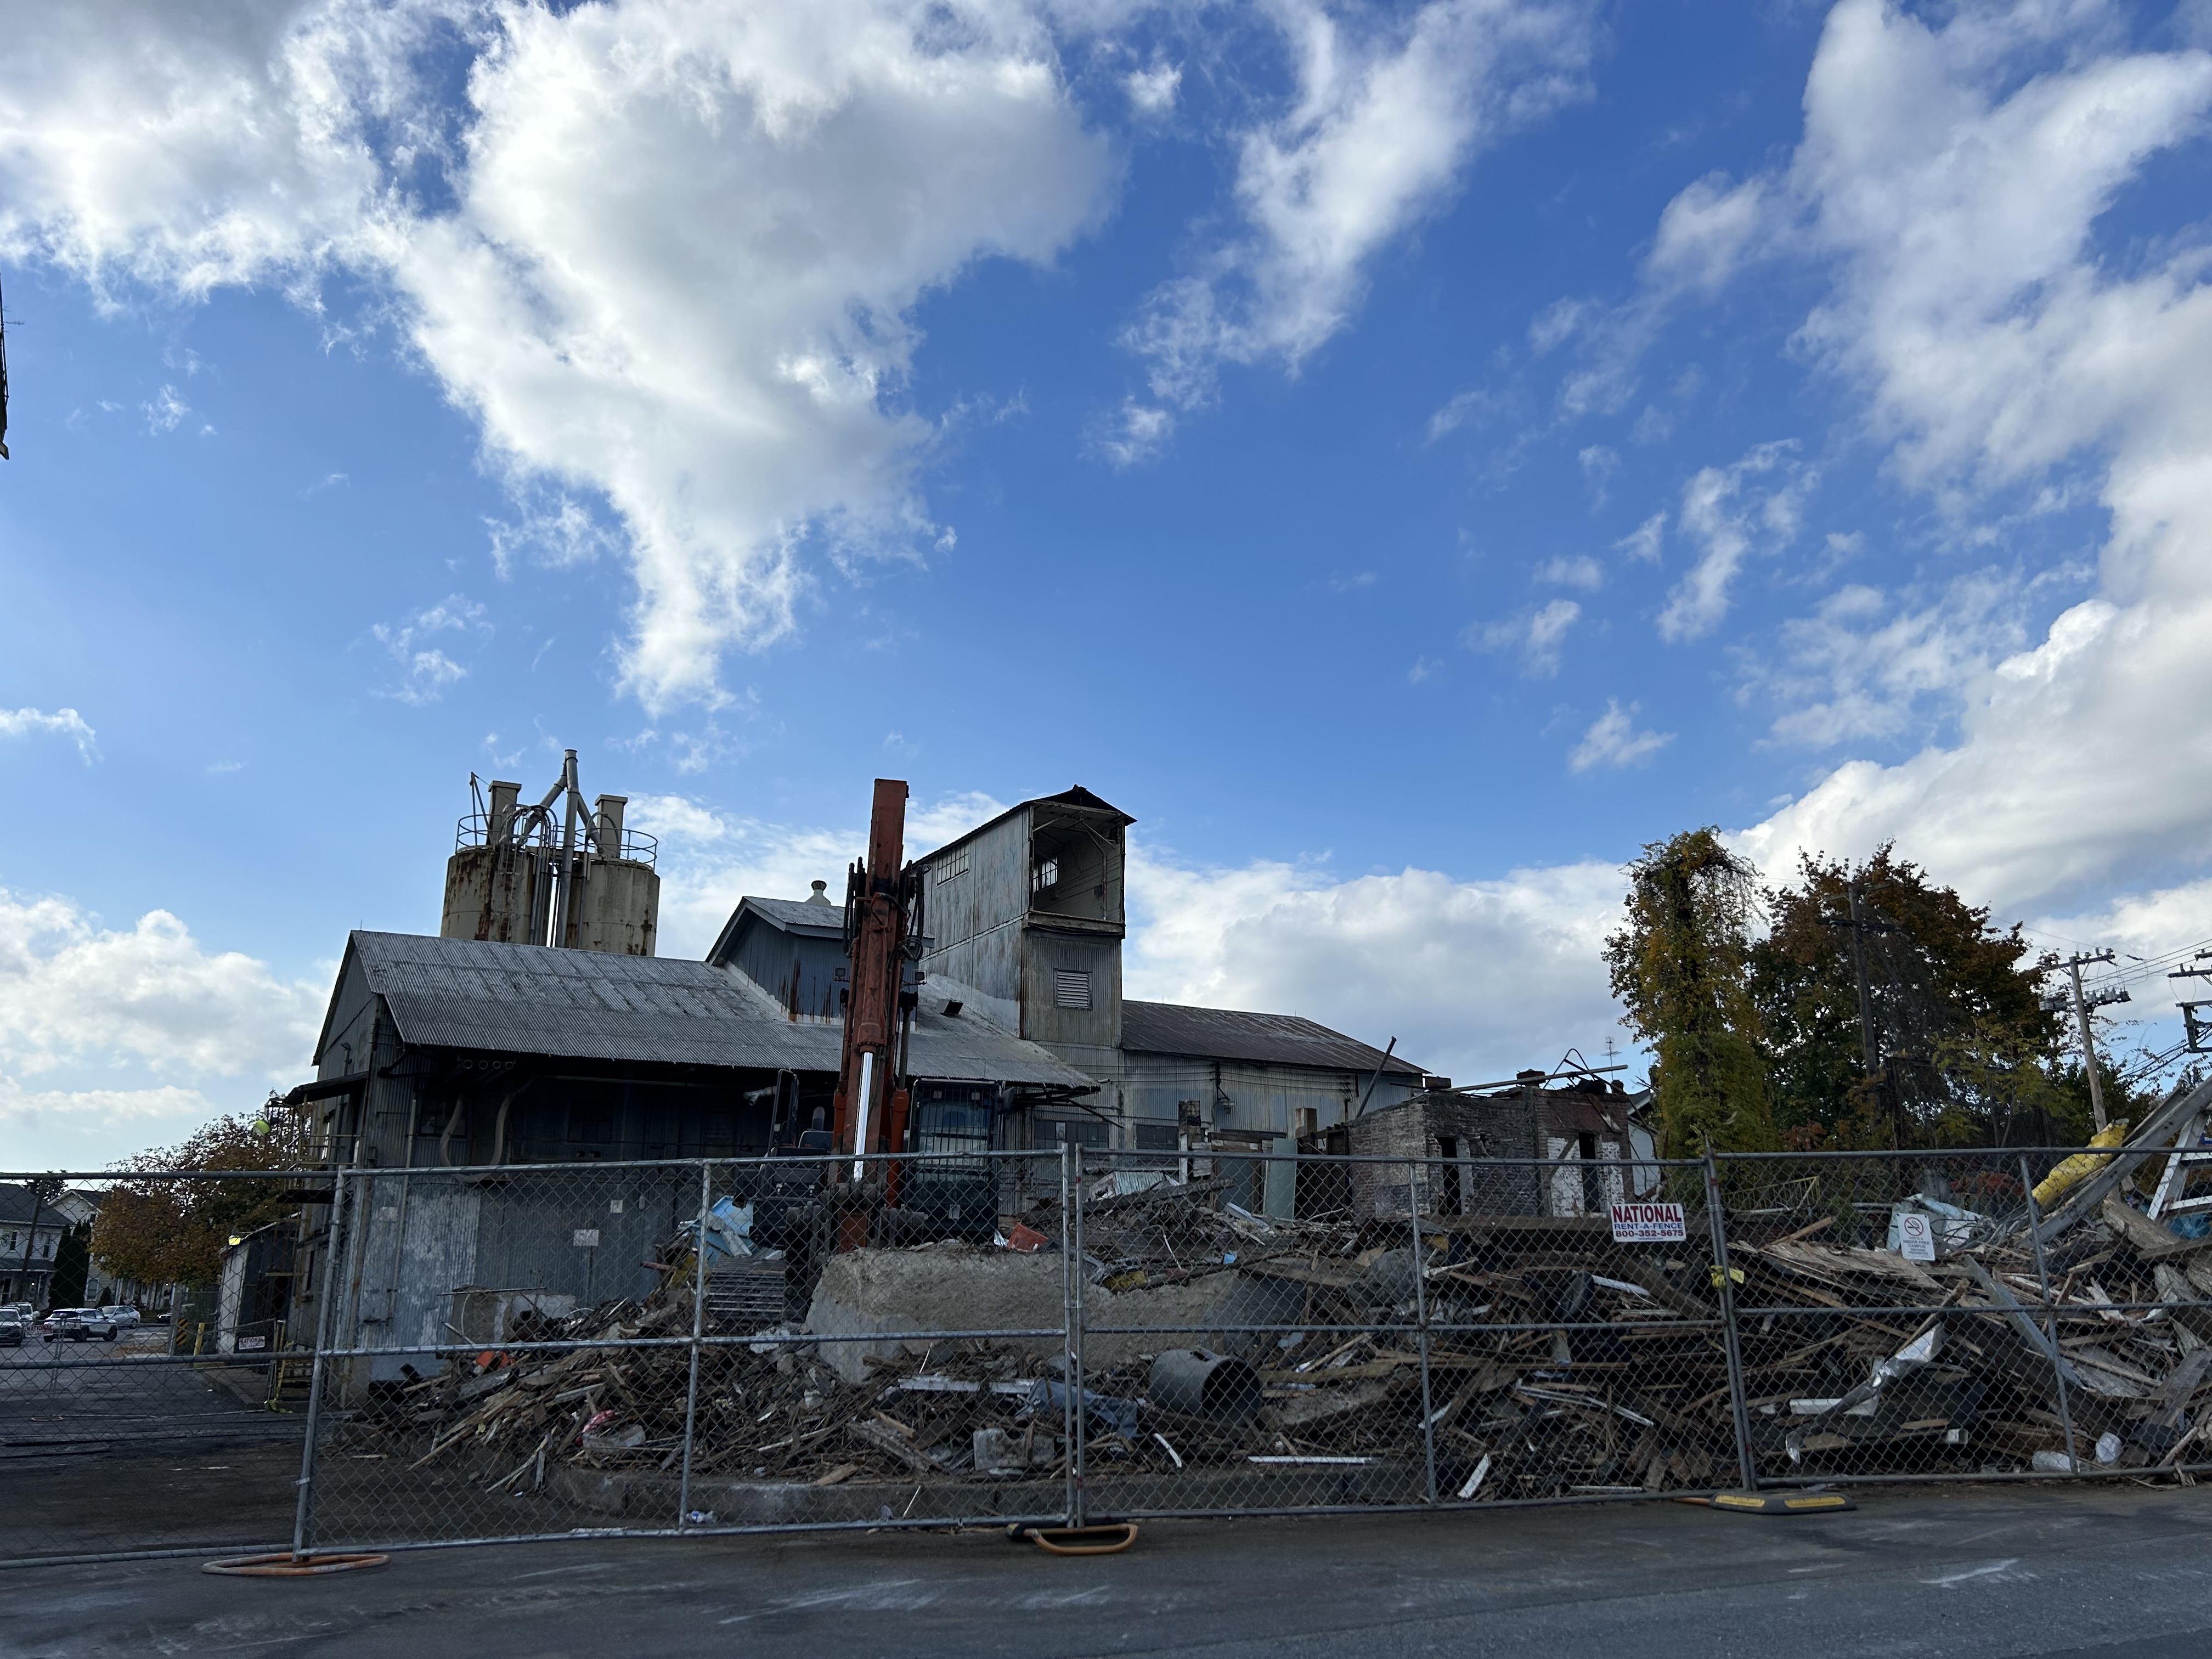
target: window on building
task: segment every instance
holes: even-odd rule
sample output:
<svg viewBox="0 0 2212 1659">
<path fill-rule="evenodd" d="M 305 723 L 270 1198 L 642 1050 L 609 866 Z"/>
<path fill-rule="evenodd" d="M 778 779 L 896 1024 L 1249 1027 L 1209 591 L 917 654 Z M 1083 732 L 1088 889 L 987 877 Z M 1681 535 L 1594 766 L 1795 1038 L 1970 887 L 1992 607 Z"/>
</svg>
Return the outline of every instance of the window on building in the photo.
<svg viewBox="0 0 2212 1659">
<path fill-rule="evenodd" d="M 1111 1124 L 1096 1120 L 1073 1121 L 1063 1120 L 1038 1121 L 1036 1127 L 1037 1144 L 1042 1147 L 1069 1143 L 1088 1148 L 1109 1148 L 1112 1141 Z"/>
<path fill-rule="evenodd" d="M 1089 1011 L 1092 1006 L 1090 972 L 1085 970 L 1060 969 L 1055 972 L 1055 1005 L 1058 1008 Z"/>
<path fill-rule="evenodd" d="M 1133 1126 L 1135 1148 L 1143 1151 L 1174 1151 L 1178 1149 L 1178 1125 L 1168 1122 L 1139 1122 Z"/>
<path fill-rule="evenodd" d="M 1037 892 L 1057 885 L 1060 877 L 1060 866 L 1057 857 L 1039 861 L 1033 868 L 1032 891 Z"/>
<path fill-rule="evenodd" d="M 969 866 L 969 850 L 963 848 L 947 856 L 937 866 L 937 880 L 940 884 L 951 881 L 965 873 Z"/>
</svg>

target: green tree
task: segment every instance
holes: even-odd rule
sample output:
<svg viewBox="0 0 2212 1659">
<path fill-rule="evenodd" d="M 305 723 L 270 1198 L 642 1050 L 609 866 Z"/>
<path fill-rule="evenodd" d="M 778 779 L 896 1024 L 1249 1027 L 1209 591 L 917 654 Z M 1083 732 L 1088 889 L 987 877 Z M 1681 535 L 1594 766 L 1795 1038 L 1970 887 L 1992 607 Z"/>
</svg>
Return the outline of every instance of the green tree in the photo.
<svg viewBox="0 0 2212 1659">
<path fill-rule="evenodd" d="M 2018 928 L 1994 929 L 1987 908 L 1972 906 L 1885 844 L 1863 865 L 1805 855 L 1796 884 L 1765 894 L 1770 931 L 1750 951 L 1751 981 L 1771 1065 L 1778 1121 L 1786 1139 L 1799 1146 L 1932 1146 L 2077 1139 L 2088 1127 L 2053 1071 L 2064 1037 L 2060 1016 L 2040 1006 L 2042 966 Z"/>
<path fill-rule="evenodd" d="M 49 1292 L 49 1305 L 58 1307 L 81 1305 L 85 1295 L 89 1265 L 88 1242 L 91 1227 L 85 1223 L 66 1228 L 58 1243 Z"/>
<path fill-rule="evenodd" d="M 311 1161 L 307 1126 L 291 1114 L 272 1109 L 254 1119 L 229 1115 L 213 1121 L 175 1147 L 149 1152 L 129 1162 L 103 1196 L 90 1249 L 113 1274 L 147 1284 L 204 1284 L 216 1278 L 228 1240 L 295 1212 L 298 1202 L 283 1199 L 289 1184 L 280 1181 L 157 1177 L 149 1171 L 220 1172 L 300 1169 Z"/>
<path fill-rule="evenodd" d="M 1709 1145 L 1716 1151 L 1771 1150 L 1777 1145 L 1756 1003 L 1750 995 L 1748 963 L 1759 897 L 1753 868 L 1723 846 L 1715 828 L 1704 828 L 1645 846 L 1644 856 L 1630 865 L 1625 927 L 1605 942 L 1613 991 L 1626 1007 L 1625 1023 L 1656 1051 L 1651 1081 L 1660 1109 L 1663 1156 L 1696 1156 Z"/>
</svg>

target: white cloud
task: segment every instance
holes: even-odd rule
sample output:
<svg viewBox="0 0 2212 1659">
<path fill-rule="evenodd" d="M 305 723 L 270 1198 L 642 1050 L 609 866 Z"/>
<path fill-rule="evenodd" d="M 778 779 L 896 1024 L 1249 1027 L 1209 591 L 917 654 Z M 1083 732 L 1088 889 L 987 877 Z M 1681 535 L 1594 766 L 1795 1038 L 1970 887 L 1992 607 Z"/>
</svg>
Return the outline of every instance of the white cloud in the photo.
<svg viewBox="0 0 2212 1659">
<path fill-rule="evenodd" d="M 1738 270 L 1761 236 L 1773 230 L 1765 216 L 1768 185 L 1759 179 L 1733 187 L 1717 173 L 1699 180 L 1682 191 L 1662 212 L 1655 243 L 1644 266 L 1646 280 L 1663 291 L 1695 290 L 1708 295 L 1717 293 Z"/>
<path fill-rule="evenodd" d="M 1668 514 L 1663 510 L 1654 514 L 1641 523 L 1634 532 L 1614 544 L 1614 549 L 1639 562 L 1657 563 L 1662 556 Z"/>
<path fill-rule="evenodd" d="M 62 708 L 50 714 L 35 708 L 0 709 L 0 738 L 47 733 L 67 737 L 75 744 L 87 765 L 98 757 L 96 733 L 74 708 Z"/>
<path fill-rule="evenodd" d="M 804 899 L 816 879 L 826 881 L 832 902 L 842 904 L 848 867 L 865 849 L 867 826 L 859 818 L 848 828 L 793 826 L 716 810 L 691 797 L 654 795 L 633 798 L 629 812 L 635 826 L 662 838 L 658 866 L 663 879 L 660 934 L 663 955 L 702 956 L 741 897 L 747 895 Z M 999 815 L 1006 805 L 986 793 L 966 792 L 908 803 L 905 838 L 908 857 L 917 856 Z"/>
<path fill-rule="evenodd" d="M 1569 757 L 1570 769 L 1578 774 L 1600 767 L 1621 768 L 1640 763 L 1674 740 L 1674 734 L 1635 730 L 1632 720 L 1639 707 L 1633 702 L 1624 709 L 1616 699 L 1608 698 L 1607 710 L 1585 732 Z"/>
<path fill-rule="evenodd" d="M 1093 422 L 1088 438 L 1089 447 L 1119 469 L 1141 464 L 1158 453 L 1175 431 L 1176 419 L 1170 410 L 1127 397 L 1113 413 Z"/>
<path fill-rule="evenodd" d="M 1586 555 L 1557 556 L 1539 563 L 1534 574 L 1537 581 L 1594 592 L 1602 585 L 1602 570 L 1596 560 Z"/>
<path fill-rule="evenodd" d="M 1598 957 L 1605 932 L 1617 926 L 1624 881 L 1617 866 L 1595 861 L 1514 872 L 1501 880 L 1472 883 L 1421 868 L 1340 880 L 1321 868 L 1262 861 L 1238 868 L 1191 868 L 1133 841 L 1129 872 L 1132 933 L 1125 959 L 1125 992 L 1133 998 L 1304 1014 L 1380 1046 L 1393 1034 L 1414 1061 L 1468 1082 L 1505 1077 L 1527 1066 L 1550 1066 L 1571 1044 L 1589 1055 L 1621 1031 Z"/>
<path fill-rule="evenodd" d="M 222 1109 L 199 1090 L 169 1085 L 136 1089 L 29 1090 L 14 1078 L 0 1073 L 0 1125 L 6 1125 L 12 1133 L 27 1137 L 59 1121 L 73 1127 L 158 1123 L 196 1127 L 212 1119 Z"/>
<path fill-rule="evenodd" d="M 30 1076 L 81 1063 L 134 1063 L 187 1075 L 286 1077 L 307 1065 L 328 985 L 281 982 L 263 963 L 238 951 L 209 952 L 198 945 L 182 921 L 165 910 L 149 911 L 130 930 L 108 929 L 64 898 L 23 898 L 0 889 L 0 1062 Z"/>
<path fill-rule="evenodd" d="M 148 422 L 149 434 L 158 436 L 172 432 L 192 412 L 191 406 L 183 401 L 173 386 L 163 385 L 152 400 L 141 406 Z"/>
<path fill-rule="evenodd" d="M 2188 143 L 2200 158 L 2212 116 L 2212 57 L 2202 52 L 2130 52 L 2105 6 L 1962 9 L 1941 29 L 1869 0 L 1848 0 L 1832 13 L 1807 90 L 1805 136 L 1783 181 L 1832 285 L 1802 336 L 1833 375 L 1863 390 L 1873 427 L 1893 443 L 1901 473 L 1960 518 L 2086 468 L 2109 519 L 2094 595 L 2060 613 L 2040 640 L 1990 665 L 1938 641 L 1929 676 L 1957 675 L 1958 735 L 1892 767 L 1854 760 L 1746 838 L 1771 869 L 1803 846 L 1856 854 L 1890 836 L 1943 878 L 2002 907 L 2094 902 L 2106 883 L 2185 878 L 2212 854 L 2212 728 L 2195 714 L 2212 699 L 2212 303 L 2203 244 L 2166 198 L 2166 234 L 2137 234 L 2124 257 L 2097 244 L 2099 219 L 2159 152 Z"/>
<path fill-rule="evenodd" d="M 1684 488 L 1678 528 L 1703 549 L 1694 567 L 1672 590 L 1657 622 L 1661 636 L 1673 643 L 1696 640 L 1717 628 L 1729 607 L 1729 589 L 1747 558 L 1784 547 L 1796 536 L 1803 498 L 1818 477 L 1795 459 L 1793 442 L 1784 441 L 1759 445 L 1730 466 L 1702 468 Z"/>
<path fill-rule="evenodd" d="M 1534 678 L 1554 677 L 1560 665 L 1560 653 L 1566 635 L 1583 613 L 1581 605 L 1576 601 L 1558 599 L 1533 611 L 1508 620 L 1471 627 L 1463 636 L 1475 648 L 1492 651 L 1517 650 L 1522 656 L 1523 671 Z"/>
<path fill-rule="evenodd" d="M 1857 739 L 1891 739 L 1905 731 L 1924 703 L 1935 699 L 1945 714 L 1953 712 L 1960 689 L 2004 654 L 2024 643 L 2022 584 L 1987 569 L 1954 580 L 1938 596 L 1907 595 L 1900 604 L 1870 586 L 1848 585 L 1826 598 L 1811 616 L 1788 620 L 1780 629 L 1783 659 L 1754 669 L 1752 684 L 1790 708 L 1772 724 L 1772 735 L 1779 742 L 1819 748 Z"/>
<path fill-rule="evenodd" d="M 1291 108 L 1241 135 L 1237 191 L 1243 221 L 1240 233 L 1215 250 L 1199 271 L 1158 289 L 1124 342 L 1146 359 L 1152 396 L 1161 407 L 1194 409 L 1211 401 L 1218 363 L 1277 362 L 1291 370 L 1340 328 L 1358 302 L 1372 256 L 1442 201 L 1474 154 L 1578 94 L 1589 46 L 1585 8 L 1522 0 L 1431 0 L 1406 20 L 1357 29 L 1315 0 L 1284 0 L 1269 9 L 1297 62 L 1297 89 Z"/>
<path fill-rule="evenodd" d="M 719 699 L 719 657 L 787 629 L 813 548 L 838 557 L 937 541 L 913 484 L 933 430 L 901 404 L 920 299 L 981 258 L 1048 259 L 1095 219 L 1115 174 L 1108 144 L 1083 128 L 1042 21 L 1000 0 L 824 0 L 805 7 L 673 0 L 553 9 L 486 0 L 242 0 L 213 21 L 146 0 L 98 11 L 53 6 L 14 17 L 0 74 L 0 252 L 48 261 L 102 285 L 135 279 L 198 296 L 220 284 L 277 280 L 308 298 L 319 273 L 342 265 L 391 283 L 412 347 L 480 425 L 487 453 L 521 496 L 599 495 L 618 520 L 638 583 L 623 673 L 649 708 Z M 526 540 L 558 562 L 596 549 L 566 516 L 496 537 L 503 562 Z M 465 109 L 446 105 L 413 66 L 458 50 L 473 52 Z M 431 689 L 453 664 L 437 653 L 423 666 Z"/>
<path fill-rule="evenodd" d="M 689 0 L 634 0 L 624 6 L 507 12 L 501 52 L 479 64 L 459 214 L 419 228 L 393 258 L 416 303 L 416 341 L 484 428 L 489 446 L 523 473 L 587 482 L 605 491 L 628 529 L 641 589 L 626 678 L 649 708 L 714 695 L 717 653 L 769 640 L 789 626 L 810 538 L 849 551 L 933 535 L 910 483 L 930 428 L 896 401 L 919 336 L 907 319 L 923 292 L 989 254 L 1047 260 L 1091 220 L 1110 173 L 1103 146 L 1082 131 L 1042 31 L 1011 9 L 966 5 L 937 26 L 930 5 L 855 1 L 746 11 Z"/>
<path fill-rule="evenodd" d="M 448 656 L 442 647 L 422 643 L 426 638 L 447 631 L 489 633 L 483 605 L 457 593 L 419 612 L 403 625 L 372 624 L 371 634 L 385 647 L 402 672 L 398 684 L 379 694 L 416 707 L 437 701 L 447 687 L 466 677 L 468 670 Z"/>
<path fill-rule="evenodd" d="M 392 73 L 434 6 L 238 0 L 208 13 L 185 13 L 161 0 L 118 0 L 106 7 L 30 7 L 11 15 L 0 80 L 0 245 L 14 258 L 43 258 L 106 290 L 119 281 L 145 281 L 193 295 L 313 264 L 356 240 L 380 194 L 379 167 L 358 134 L 363 115 L 392 112 Z"/>
<path fill-rule="evenodd" d="M 1174 107 L 1179 93 L 1182 74 L 1180 65 L 1161 64 L 1127 74 L 1122 81 L 1132 105 L 1139 112 L 1149 116 L 1164 115 Z"/>
</svg>

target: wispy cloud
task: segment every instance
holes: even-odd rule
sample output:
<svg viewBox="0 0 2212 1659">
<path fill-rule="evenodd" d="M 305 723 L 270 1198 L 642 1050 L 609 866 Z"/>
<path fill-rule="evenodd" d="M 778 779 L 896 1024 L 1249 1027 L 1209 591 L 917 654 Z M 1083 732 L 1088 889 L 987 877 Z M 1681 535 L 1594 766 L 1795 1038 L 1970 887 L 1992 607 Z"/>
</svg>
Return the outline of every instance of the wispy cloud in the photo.
<svg viewBox="0 0 2212 1659">
<path fill-rule="evenodd" d="M 1523 672 L 1532 678 L 1547 678 L 1556 675 L 1560 665 L 1560 651 L 1567 634 L 1582 615 L 1582 607 L 1577 601 L 1559 599 L 1508 619 L 1471 626 L 1463 636 L 1468 644 L 1476 649 L 1495 652 L 1516 651 L 1522 658 Z"/>
<path fill-rule="evenodd" d="M 1285 0 L 1267 9 L 1295 59 L 1298 86 L 1290 108 L 1240 134 L 1237 191 L 1243 223 L 1204 257 L 1196 270 L 1156 289 L 1122 342 L 1146 362 L 1149 402 L 1126 404 L 1117 426 L 1146 432 L 1147 453 L 1170 433 L 1176 414 L 1210 404 L 1221 364 L 1274 362 L 1291 372 L 1341 328 L 1361 301 L 1373 257 L 1448 196 L 1471 157 L 1508 131 L 1540 118 L 1582 94 L 1589 46 L 1589 9 L 1540 0 L 1432 0 L 1401 20 L 1333 13 L 1314 0 Z"/>
<path fill-rule="evenodd" d="M 378 694 L 416 707 L 436 702 L 448 687 L 467 677 L 468 669 L 451 657 L 443 647 L 426 641 L 447 632 L 490 634 L 484 605 L 454 593 L 399 624 L 374 624 L 370 632 L 386 648 L 402 672 L 399 682 Z"/>
<path fill-rule="evenodd" d="M 1632 702 L 1624 708 L 1617 699 L 1608 699 L 1607 712 L 1592 723 L 1569 756 L 1570 770 L 1578 774 L 1601 767 L 1616 769 L 1640 763 L 1674 740 L 1674 734 L 1636 730 L 1632 720 L 1639 708 Z"/>
<path fill-rule="evenodd" d="M 1805 498 L 1817 482 L 1817 472 L 1796 460 L 1794 440 L 1759 445 L 1732 465 L 1701 469 L 1683 488 L 1680 530 L 1703 550 L 1695 565 L 1671 592 L 1657 623 L 1661 636 L 1673 643 L 1702 638 L 1721 623 L 1730 605 L 1731 588 L 1747 558 L 1784 547 L 1797 535 Z"/>
<path fill-rule="evenodd" d="M 36 708 L 27 708 L 11 711 L 0 708 L 0 738 L 42 734 L 64 736 L 73 741 L 88 765 L 98 757 L 96 733 L 75 708 L 66 707 L 48 714 Z"/>
</svg>

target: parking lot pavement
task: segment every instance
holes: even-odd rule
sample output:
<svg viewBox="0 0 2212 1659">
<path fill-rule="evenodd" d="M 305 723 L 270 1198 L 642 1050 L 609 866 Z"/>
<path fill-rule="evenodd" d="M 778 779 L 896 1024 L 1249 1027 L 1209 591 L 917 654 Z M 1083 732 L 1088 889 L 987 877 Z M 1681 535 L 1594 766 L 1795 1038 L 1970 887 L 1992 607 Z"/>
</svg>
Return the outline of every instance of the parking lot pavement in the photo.
<svg viewBox="0 0 2212 1659">
<path fill-rule="evenodd" d="M 109 1342 L 31 1344 L 0 1351 L 0 1559 L 180 1544 L 252 1542 L 289 1536 L 301 1431 L 300 1417 L 258 1408 L 264 1392 L 259 1370 L 219 1372 L 167 1357 L 167 1328 L 151 1326 Z"/>
<path fill-rule="evenodd" d="M 1868 1493 L 1853 1513 L 1768 1520 L 1667 1504 L 1220 1523 L 1152 1523 L 1126 1555 L 1059 1560 L 995 1534 L 848 1534 L 629 1542 L 603 1540 L 401 1553 L 385 1568 L 319 1579 L 260 1582 L 205 1577 L 191 1560 L 0 1572 L 0 1654 L 43 1659 L 131 1653 L 297 1655 L 344 1659 L 449 1651 L 562 1659 L 780 1650 L 921 1656 L 1200 1655 L 1218 1659 L 1334 1655 L 1620 1656 L 1924 1655 L 1948 1659 L 2073 1655 L 2087 1659 L 2201 1659 L 2212 1650 L 2212 1498 L 2200 1492 L 2123 1487 L 1919 1489 Z"/>
</svg>

